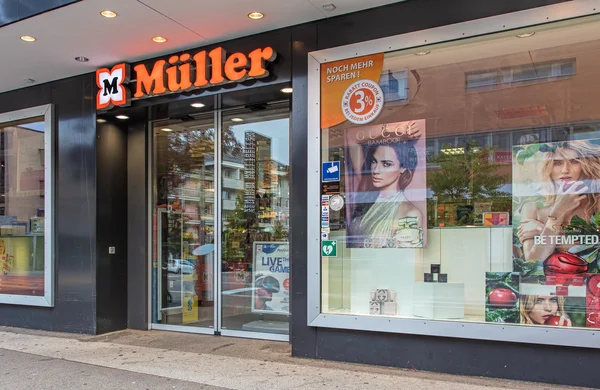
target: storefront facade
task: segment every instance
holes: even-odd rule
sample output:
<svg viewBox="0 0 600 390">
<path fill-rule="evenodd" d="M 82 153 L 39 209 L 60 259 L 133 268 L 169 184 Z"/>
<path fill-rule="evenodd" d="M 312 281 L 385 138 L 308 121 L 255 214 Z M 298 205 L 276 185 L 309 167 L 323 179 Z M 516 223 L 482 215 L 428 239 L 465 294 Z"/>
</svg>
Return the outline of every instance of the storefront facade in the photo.
<svg viewBox="0 0 600 390">
<path fill-rule="evenodd" d="M 492 3 L 413 0 L 128 64 L 112 64 L 91 74 L 0 95 L 0 126 L 11 131 L 4 142 L 12 147 L 43 127 L 45 138 L 36 133 L 35 148 L 20 147 L 32 166 L 16 170 L 19 186 L 5 193 L 26 204 L 4 215 L 15 217 L 2 252 L 7 271 L 1 280 L 16 291 L 0 290 L 1 325 L 99 334 L 126 328 L 167 330 L 290 341 L 294 356 L 595 387 L 594 368 L 597 364 L 598 236 L 597 172 L 600 168 L 600 108 L 594 96 L 597 75 L 594 57 L 600 51 L 598 1 L 509 1 Z M 38 246 L 43 236 L 45 253 L 21 266 L 18 254 Z M 42 206 L 38 192 L 21 185 L 36 180 L 44 184 Z M 35 150 L 45 149 L 43 164 L 32 157 Z M 24 235 L 13 232 L 25 218 Z"/>
</svg>

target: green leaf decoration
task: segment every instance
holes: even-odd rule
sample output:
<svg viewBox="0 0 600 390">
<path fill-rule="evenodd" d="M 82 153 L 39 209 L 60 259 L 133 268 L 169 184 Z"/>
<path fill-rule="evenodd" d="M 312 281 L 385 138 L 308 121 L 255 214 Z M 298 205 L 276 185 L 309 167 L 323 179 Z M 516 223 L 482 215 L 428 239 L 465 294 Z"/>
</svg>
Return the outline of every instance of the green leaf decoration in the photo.
<svg viewBox="0 0 600 390">
<path fill-rule="evenodd" d="M 595 250 L 588 254 L 582 254 L 584 255 L 579 254 L 580 258 L 581 257 L 589 263 L 587 264 L 594 262 L 596 259 L 598 255 L 598 249 Z"/>
<path fill-rule="evenodd" d="M 584 232 L 581 233 L 586 233 L 592 235 L 598 235 L 597 229 L 585 220 L 578 216 L 574 216 L 571 221 L 567 228 L 571 228 L 578 229 Z M 582 234 L 579 232 L 569 232 L 568 230 L 564 233 L 569 234 Z"/>
<path fill-rule="evenodd" d="M 585 245 L 581 244 L 583 245 L 576 245 L 570 248 L 568 252 L 582 256 L 588 254 L 592 251 L 596 249 L 594 245 Z"/>
<path fill-rule="evenodd" d="M 522 151 L 517 152 L 516 158 L 519 165 L 523 165 L 523 164 L 528 157 L 530 157 L 530 155 L 524 150 L 520 150 Z"/>
<path fill-rule="evenodd" d="M 591 218 L 590 222 L 596 229 L 600 228 L 600 212 L 596 212 Z"/>
</svg>

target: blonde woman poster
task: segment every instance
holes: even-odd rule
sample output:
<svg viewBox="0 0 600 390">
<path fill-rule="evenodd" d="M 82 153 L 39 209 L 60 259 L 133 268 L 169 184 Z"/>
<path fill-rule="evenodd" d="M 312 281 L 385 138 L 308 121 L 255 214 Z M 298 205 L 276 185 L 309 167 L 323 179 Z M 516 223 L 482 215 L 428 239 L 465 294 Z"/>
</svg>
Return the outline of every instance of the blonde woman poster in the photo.
<svg viewBox="0 0 600 390">
<path fill-rule="evenodd" d="M 598 273 L 597 265 L 600 221 L 600 140 L 594 139 L 537 144 L 515 147 L 513 155 L 513 224 L 515 231 L 514 250 L 515 258 L 514 263 L 515 271 L 521 272 L 522 276 L 555 276 L 558 283 L 567 283 L 574 277 L 584 278 L 586 273 Z"/>
<path fill-rule="evenodd" d="M 346 130 L 345 134 L 346 166 L 345 186 L 346 190 L 348 231 L 347 243 L 349 247 L 386 248 L 420 248 L 426 246 L 426 189 L 425 120 L 412 121 L 363 126 Z"/>
</svg>

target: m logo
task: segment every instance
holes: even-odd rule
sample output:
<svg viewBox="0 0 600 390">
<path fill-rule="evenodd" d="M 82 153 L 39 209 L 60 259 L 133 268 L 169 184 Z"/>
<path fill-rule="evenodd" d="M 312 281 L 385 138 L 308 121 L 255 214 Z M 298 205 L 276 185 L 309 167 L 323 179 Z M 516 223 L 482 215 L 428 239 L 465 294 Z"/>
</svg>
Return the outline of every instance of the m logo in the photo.
<svg viewBox="0 0 600 390">
<path fill-rule="evenodd" d="M 96 74 L 96 82 L 99 89 L 97 94 L 96 105 L 97 110 L 109 109 L 115 106 L 125 106 L 129 105 L 129 90 L 123 85 L 129 82 L 129 65 L 123 63 L 114 66 L 110 71 L 108 68 L 97 69 Z"/>
</svg>

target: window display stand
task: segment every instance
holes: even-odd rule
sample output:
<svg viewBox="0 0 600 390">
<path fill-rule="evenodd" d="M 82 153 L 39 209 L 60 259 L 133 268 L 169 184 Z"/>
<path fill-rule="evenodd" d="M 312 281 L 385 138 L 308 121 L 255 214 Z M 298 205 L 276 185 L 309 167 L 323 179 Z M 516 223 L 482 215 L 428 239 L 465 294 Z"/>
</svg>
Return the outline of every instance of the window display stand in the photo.
<svg viewBox="0 0 600 390">
<path fill-rule="evenodd" d="M 460 319 L 464 318 L 465 295 L 465 288 L 464 283 L 448 283 L 426 282 L 416 282 L 414 285 L 414 316 L 426 318 L 439 319 Z"/>
<path fill-rule="evenodd" d="M 390 248 L 374 249 L 366 248 L 352 248 L 350 257 L 351 271 L 351 314 L 370 314 L 370 294 L 373 289 L 390 289 L 396 291 L 397 309 L 397 315 L 413 316 L 413 299 L 415 279 L 415 267 L 416 259 L 420 259 L 422 250 L 406 248 L 400 249 Z"/>
</svg>

